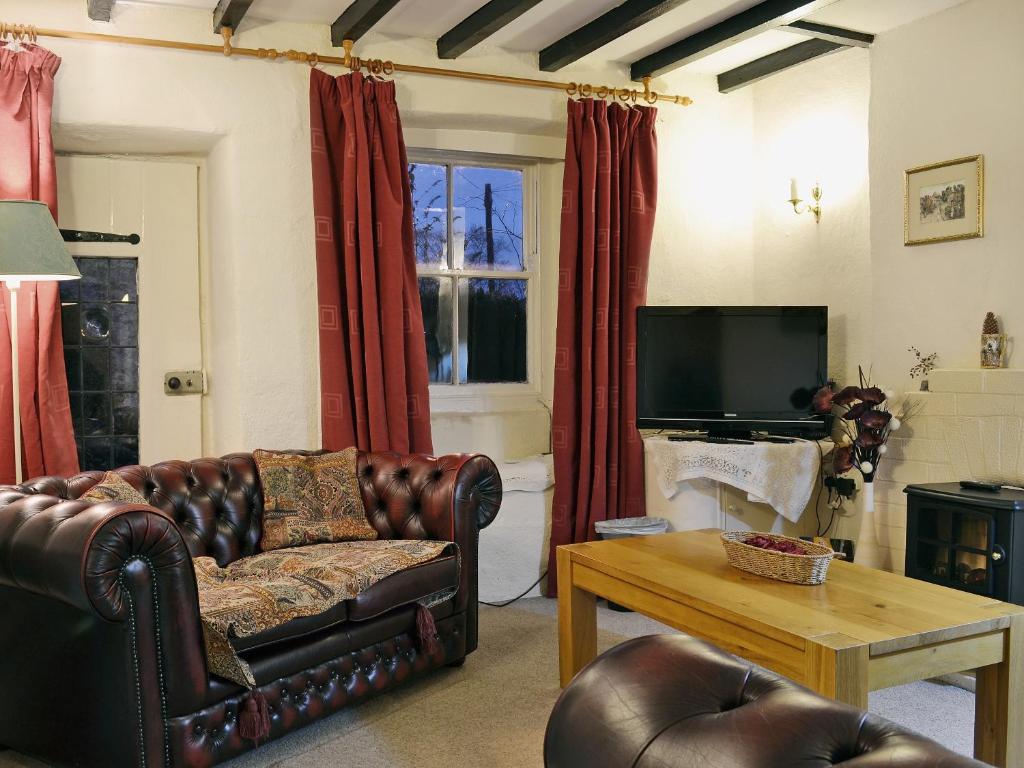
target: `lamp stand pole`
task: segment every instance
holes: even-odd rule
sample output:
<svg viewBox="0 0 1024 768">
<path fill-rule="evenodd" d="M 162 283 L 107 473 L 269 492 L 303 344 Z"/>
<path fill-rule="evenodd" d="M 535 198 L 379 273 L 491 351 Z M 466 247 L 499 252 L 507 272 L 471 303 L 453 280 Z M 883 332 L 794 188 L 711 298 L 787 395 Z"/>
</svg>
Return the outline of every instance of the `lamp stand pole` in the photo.
<svg viewBox="0 0 1024 768">
<path fill-rule="evenodd" d="M 6 284 L 10 292 L 11 344 L 12 355 L 11 359 L 12 371 L 13 428 L 15 467 L 15 482 L 20 485 L 23 480 L 21 441 L 20 389 L 19 354 L 18 311 L 18 293 L 20 286 L 20 280 L 9 280 Z"/>
</svg>

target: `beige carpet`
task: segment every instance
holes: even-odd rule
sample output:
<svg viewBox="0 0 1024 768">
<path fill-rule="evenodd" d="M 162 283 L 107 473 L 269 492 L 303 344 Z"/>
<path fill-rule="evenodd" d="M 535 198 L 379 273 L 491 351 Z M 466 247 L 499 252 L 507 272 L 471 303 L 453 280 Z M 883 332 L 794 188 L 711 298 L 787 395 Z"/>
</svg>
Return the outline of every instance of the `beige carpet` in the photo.
<svg viewBox="0 0 1024 768">
<path fill-rule="evenodd" d="M 480 646 L 461 669 L 447 669 L 336 715 L 224 765 L 228 768 L 321 768 L 325 766 L 356 768 L 448 768 L 456 765 L 489 768 L 537 768 L 542 765 L 542 746 L 545 723 L 558 694 L 556 632 L 553 601 L 535 597 L 504 609 L 482 607 Z M 968 754 L 972 744 L 973 696 L 961 689 L 927 683 L 918 683 L 871 695 L 871 709 Z M 671 630 L 635 614 L 620 614 L 601 608 L 599 646 L 603 650 L 628 637 Z M 0 753 L 0 768 L 38 768 L 43 764 L 10 752 Z"/>
</svg>

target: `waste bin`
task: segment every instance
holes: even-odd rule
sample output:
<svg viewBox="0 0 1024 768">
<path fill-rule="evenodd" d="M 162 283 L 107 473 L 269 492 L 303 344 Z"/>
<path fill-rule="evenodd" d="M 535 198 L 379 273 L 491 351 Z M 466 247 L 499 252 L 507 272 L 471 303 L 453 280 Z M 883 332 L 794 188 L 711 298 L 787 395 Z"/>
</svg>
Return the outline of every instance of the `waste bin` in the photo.
<svg viewBox="0 0 1024 768">
<path fill-rule="evenodd" d="M 639 536 L 661 534 L 667 531 L 668 521 L 662 518 L 654 517 L 638 517 L 601 521 L 595 522 L 595 530 L 602 540 L 618 539 Z M 610 609 L 621 612 L 631 612 L 631 610 L 607 599 L 607 604 Z"/>
</svg>

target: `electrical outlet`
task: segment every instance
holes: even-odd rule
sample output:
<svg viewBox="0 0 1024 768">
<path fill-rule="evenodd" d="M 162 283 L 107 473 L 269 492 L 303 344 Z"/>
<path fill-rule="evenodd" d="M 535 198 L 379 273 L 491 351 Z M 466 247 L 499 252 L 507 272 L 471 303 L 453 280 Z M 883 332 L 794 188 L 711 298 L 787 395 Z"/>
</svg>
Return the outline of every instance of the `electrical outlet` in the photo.
<svg viewBox="0 0 1024 768">
<path fill-rule="evenodd" d="M 838 495 L 848 499 L 852 499 L 855 492 L 855 481 L 851 478 L 838 477 L 831 475 L 826 475 L 823 481 L 825 487 L 835 490 Z"/>
</svg>

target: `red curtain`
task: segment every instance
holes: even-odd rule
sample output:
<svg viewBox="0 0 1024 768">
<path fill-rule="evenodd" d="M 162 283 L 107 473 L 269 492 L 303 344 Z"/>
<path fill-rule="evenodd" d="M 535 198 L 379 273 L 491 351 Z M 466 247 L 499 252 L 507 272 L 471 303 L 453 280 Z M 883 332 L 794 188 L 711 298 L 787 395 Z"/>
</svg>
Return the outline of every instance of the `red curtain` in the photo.
<svg viewBox="0 0 1024 768">
<path fill-rule="evenodd" d="M 24 282 L 19 292 L 19 357 L 24 476 L 30 478 L 46 474 L 69 475 L 79 471 L 63 355 L 58 284 Z M 57 215 L 56 169 L 51 134 L 51 114 L 54 91 L 54 78 L 61 61 L 55 54 L 35 45 L 26 45 L 22 53 L 0 48 L 0 199 L 34 199 L 47 203 L 55 219 Z M 12 421 L 11 359 L 8 290 L 0 290 L 0 435 L 0 483 L 13 481 L 15 476 Z"/>
<path fill-rule="evenodd" d="M 432 453 L 426 354 L 415 261 L 411 196 L 406 151 L 393 82 L 382 82 L 354 73 L 335 78 L 315 69 L 311 73 L 310 101 L 319 320 L 323 447 L 334 450 L 350 446 L 372 450 Z"/>
<path fill-rule="evenodd" d="M 645 302 L 649 258 L 657 198 L 657 145 L 654 107 L 626 107 L 588 99 L 568 103 L 568 127 L 563 185 L 552 435 L 555 481 L 548 577 L 548 595 L 556 595 L 555 548 L 559 545 L 594 539 L 596 521 L 644 515 L 643 448 L 636 425 L 636 383 L 635 362 L 636 308 Z"/>
</svg>

